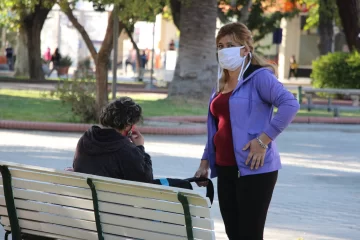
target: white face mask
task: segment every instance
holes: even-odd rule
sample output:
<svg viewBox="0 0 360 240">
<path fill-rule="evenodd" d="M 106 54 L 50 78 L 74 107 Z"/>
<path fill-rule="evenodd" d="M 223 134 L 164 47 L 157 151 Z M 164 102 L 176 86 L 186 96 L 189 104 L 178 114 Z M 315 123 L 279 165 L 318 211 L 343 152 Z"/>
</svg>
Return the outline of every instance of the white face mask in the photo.
<svg viewBox="0 0 360 240">
<path fill-rule="evenodd" d="M 220 68 L 226 69 L 230 71 L 234 71 L 243 65 L 244 62 L 246 58 L 246 56 L 242 57 L 240 55 L 240 50 L 245 47 L 243 46 L 239 46 L 241 47 L 235 47 L 225 48 L 218 51 L 218 55 L 219 65 L 222 67 Z"/>
<path fill-rule="evenodd" d="M 238 82 L 242 78 L 243 74 L 247 69 L 250 66 L 252 55 L 250 51 L 249 55 L 250 59 L 246 67 L 244 66 L 247 56 L 240 57 L 240 50 L 245 47 L 243 46 L 239 46 L 241 47 L 236 47 L 226 48 L 218 51 L 218 55 L 219 65 L 218 74 L 217 91 L 219 91 L 219 81 L 223 73 L 223 69 L 226 69 L 230 71 L 234 71 L 240 67 L 241 67 L 241 69 L 238 78 Z"/>
</svg>

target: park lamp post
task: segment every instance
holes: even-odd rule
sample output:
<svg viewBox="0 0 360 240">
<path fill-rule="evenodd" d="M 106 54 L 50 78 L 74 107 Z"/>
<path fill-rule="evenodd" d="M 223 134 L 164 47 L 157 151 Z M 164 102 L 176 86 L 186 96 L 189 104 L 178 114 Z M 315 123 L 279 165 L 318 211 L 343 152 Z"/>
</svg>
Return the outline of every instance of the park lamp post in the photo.
<svg viewBox="0 0 360 240">
<path fill-rule="evenodd" d="M 154 88 L 153 87 L 153 80 L 154 76 L 153 78 L 154 70 L 154 61 L 155 57 L 154 59 L 155 51 L 155 25 L 156 21 L 155 19 L 153 24 L 153 28 L 152 35 L 153 33 L 152 45 L 152 57 L 151 70 L 150 85 L 150 89 Z"/>
</svg>

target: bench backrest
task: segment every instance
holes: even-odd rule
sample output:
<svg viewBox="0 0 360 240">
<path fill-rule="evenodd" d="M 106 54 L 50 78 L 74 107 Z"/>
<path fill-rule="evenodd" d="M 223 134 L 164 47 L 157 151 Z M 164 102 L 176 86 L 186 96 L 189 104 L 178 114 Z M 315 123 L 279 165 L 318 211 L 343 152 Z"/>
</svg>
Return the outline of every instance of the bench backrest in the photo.
<svg viewBox="0 0 360 240">
<path fill-rule="evenodd" d="M 341 89 L 323 88 L 303 88 L 303 92 L 304 90 L 305 94 L 307 93 L 324 93 L 335 94 L 352 95 L 360 95 L 360 90 L 358 89 Z"/>
<path fill-rule="evenodd" d="M 57 170 L 4 162 L 0 162 L 0 167 L 3 174 L 0 180 L 0 209 L 1 223 L 5 229 L 11 231 L 10 220 L 14 218 L 10 208 L 8 215 L 7 204 L 12 191 L 18 222 L 22 233 L 26 233 L 63 239 L 82 239 L 91 240 L 101 239 L 101 234 L 106 240 L 125 239 L 142 239 L 165 240 L 188 239 L 190 229 L 195 239 L 215 239 L 213 222 L 210 212 L 210 203 L 208 199 L 194 191 L 163 186 L 114 179 Z M 9 180 L 4 172 L 7 168 L 11 175 L 11 185 L 9 194 Z M 182 204 L 179 200 L 179 196 L 185 196 L 189 205 Z M 186 212 L 187 205 L 189 210 L 188 220 L 185 221 Z M 91 190 L 90 183 L 94 183 L 95 189 Z M 97 212 L 99 218 L 95 217 Z M 7 194 L 7 201 L 4 200 Z"/>
</svg>

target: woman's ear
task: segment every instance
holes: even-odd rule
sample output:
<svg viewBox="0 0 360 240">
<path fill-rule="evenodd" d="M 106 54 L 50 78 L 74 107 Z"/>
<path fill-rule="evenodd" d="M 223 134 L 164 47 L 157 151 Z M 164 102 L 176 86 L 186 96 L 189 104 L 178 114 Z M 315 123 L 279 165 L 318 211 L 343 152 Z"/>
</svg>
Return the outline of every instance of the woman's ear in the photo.
<svg viewBox="0 0 360 240">
<path fill-rule="evenodd" d="M 250 51 L 249 47 L 245 46 L 244 51 L 244 56 L 249 56 L 247 55 L 251 52 Z"/>
</svg>

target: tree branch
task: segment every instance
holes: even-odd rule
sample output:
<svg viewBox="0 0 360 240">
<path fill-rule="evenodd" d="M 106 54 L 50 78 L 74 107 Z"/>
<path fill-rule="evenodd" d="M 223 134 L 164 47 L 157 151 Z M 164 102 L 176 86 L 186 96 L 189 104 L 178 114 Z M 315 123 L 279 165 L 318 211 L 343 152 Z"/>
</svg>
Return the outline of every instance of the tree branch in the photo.
<svg viewBox="0 0 360 240">
<path fill-rule="evenodd" d="M 88 34 L 84 28 L 79 22 L 76 17 L 75 17 L 69 4 L 67 1 L 64 1 L 60 6 L 62 7 L 62 11 L 65 13 L 69 20 L 78 31 L 81 35 L 84 41 L 87 46 L 88 50 L 89 50 L 94 61 L 95 62 L 96 62 L 98 55 L 98 54 Z"/>
<path fill-rule="evenodd" d="M 98 60 L 103 61 L 109 61 L 109 57 L 113 48 L 113 37 L 114 21 L 113 17 L 114 11 L 114 9 L 110 14 L 108 19 L 108 23 L 105 36 L 98 54 Z M 125 26 L 122 21 L 119 21 L 119 35 L 120 35 Z"/>
<path fill-rule="evenodd" d="M 133 28 L 133 24 L 131 27 L 132 30 L 131 31 L 129 27 L 125 27 L 125 30 L 132 43 L 134 48 L 135 48 L 136 52 L 137 58 L 138 63 L 140 63 L 140 51 L 138 47 L 136 41 L 135 43 L 133 36 L 132 37 L 133 30 L 132 32 Z M 139 69 L 139 74 L 140 72 L 140 67 Z"/>
</svg>

